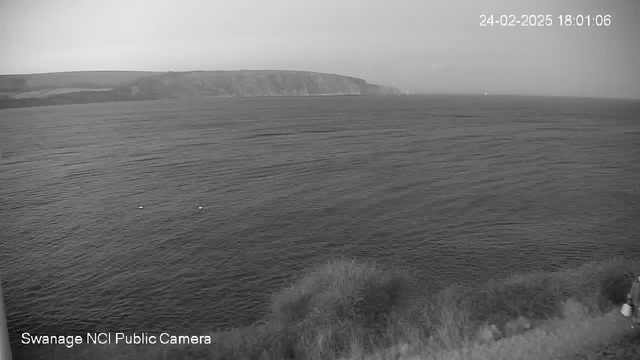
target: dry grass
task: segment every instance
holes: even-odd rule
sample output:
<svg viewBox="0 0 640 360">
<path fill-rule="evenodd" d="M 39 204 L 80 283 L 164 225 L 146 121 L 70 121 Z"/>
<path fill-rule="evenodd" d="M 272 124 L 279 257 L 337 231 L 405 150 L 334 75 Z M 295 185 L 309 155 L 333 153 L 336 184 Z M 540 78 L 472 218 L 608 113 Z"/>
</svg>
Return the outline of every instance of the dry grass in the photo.
<svg viewBox="0 0 640 360">
<path fill-rule="evenodd" d="M 426 354 L 469 347 L 481 327 L 494 324 L 506 335 L 505 324 L 521 316 L 528 318 L 534 327 L 549 319 L 580 319 L 601 314 L 624 301 L 634 275 L 640 273 L 640 262 L 622 259 L 588 263 L 581 267 L 549 273 L 539 272 L 517 275 L 475 286 L 455 285 L 434 293 L 422 288 L 407 274 L 382 269 L 375 264 L 345 259 L 336 259 L 311 270 L 288 287 L 274 294 L 272 298 L 272 312 L 262 322 L 251 327 L 213 334 L 213 345 L 165 347 L 112 347 L 56 348 L 55 352 L 43 357 L 53 359 L 83 358 L 162 359 L 193 359 L 246 360 L 293 359 L 320 360 L 361 357 L 373 353 L 392 357 L 398 353 L 408 354 L 415 353 Z M 36 359 L 34 352 L 18 358 Z"/>
</svg>

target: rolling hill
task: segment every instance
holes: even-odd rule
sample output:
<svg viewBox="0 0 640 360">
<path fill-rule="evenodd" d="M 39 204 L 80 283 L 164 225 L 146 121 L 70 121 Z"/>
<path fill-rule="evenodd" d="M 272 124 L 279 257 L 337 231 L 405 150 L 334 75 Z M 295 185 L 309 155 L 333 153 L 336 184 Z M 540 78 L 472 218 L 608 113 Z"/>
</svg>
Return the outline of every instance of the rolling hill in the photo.
<svg viewBox="0 0 640 360">
<path fill-rule="evenodd" d="M 363 79 L 331 74 L 301 71 L 261 70 L 241 70 L 237 71 L 145 72 L 121 71 L 72 72 L 19 75 L 0 75 L 0 108 L 5 108 L 101 102 L 147 100 L 199 97 L 250 97 L 273 96 L 363 95 L 391 95 L 402 94 L 400 90 L 392 87 L 369 84 Z"/>
</svg>

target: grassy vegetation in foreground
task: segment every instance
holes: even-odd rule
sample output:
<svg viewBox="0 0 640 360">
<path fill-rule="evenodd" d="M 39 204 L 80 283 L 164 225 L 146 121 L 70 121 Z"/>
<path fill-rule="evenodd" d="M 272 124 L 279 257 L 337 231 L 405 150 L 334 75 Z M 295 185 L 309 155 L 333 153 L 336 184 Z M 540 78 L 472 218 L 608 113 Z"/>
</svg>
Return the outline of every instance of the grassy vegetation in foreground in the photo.
<svg viewBox="0 0 640 360">
<path fill-rule="evenodd" d="M 531 319 L 534 325 L 548 319 L 601 314 L 624 302 L 634 275 L 640 274 L 640 262 L 622 259 L 588 263 L 580 267 L 553 272 L 536 272 L 518 275 L 477 285 L 454 285 L 436 293 L 422 288 L 406 273 L 383 270 L 375 264 L 338 258 L 311 270 L 287 288 L 273 295 L 271 314 L 254 326 L 213 334 L 213 344 L 192 346 L 122 346 L 118 347 L 86 346 L 70 349 L 62 347 L 49 348 L 46 358 L 137 359 L 254 359 L 258 360 L 279 359 L 304 359 L 313 360 L 357 357 L 402 343 L 410 344 L 422 353 L 456 348 L 475 338 L 479 328 L 492 323 L 504 332 L 506 323 L 521 316 Z"/>
</svg>

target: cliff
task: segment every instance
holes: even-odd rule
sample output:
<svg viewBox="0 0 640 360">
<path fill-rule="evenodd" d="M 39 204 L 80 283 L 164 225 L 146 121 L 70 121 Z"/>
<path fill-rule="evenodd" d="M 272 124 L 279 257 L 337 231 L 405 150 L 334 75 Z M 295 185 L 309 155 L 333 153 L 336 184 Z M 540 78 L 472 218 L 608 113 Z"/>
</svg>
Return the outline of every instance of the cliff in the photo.
<svg viewBox="0 0 640 360">
<path fill-rule="evenodd" d="M 363 79 L 331 74 L 297 71 L 257 70 L 241 70 L 239 71 L 201 71 L 160 73 L 156 72 L 81 72 L 0 76 L 0 108 L 99 102 L 148 100 L 197 97 L 239 97 L 341 95 L 388 95 L 401 94 L 400 90 L 391 87 L 369 84 Z"/>
</svg>

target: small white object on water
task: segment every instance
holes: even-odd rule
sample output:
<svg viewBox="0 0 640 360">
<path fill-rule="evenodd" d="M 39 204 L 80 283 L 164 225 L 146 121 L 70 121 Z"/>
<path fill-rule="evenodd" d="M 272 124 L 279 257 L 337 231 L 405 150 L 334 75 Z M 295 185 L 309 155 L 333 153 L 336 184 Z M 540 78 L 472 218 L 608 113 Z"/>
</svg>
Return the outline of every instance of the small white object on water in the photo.
<svg viewBox="0 0 640 360">
<path fill-rule="evenodd" d="M 201 206 L 198 207 L 200 210 L 204 208 Z"/>
<path fill-rule="evenodd" d="M 143 206 L 139 206 L 139 209 L 143 209 Z"/>
</svg>

